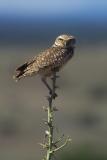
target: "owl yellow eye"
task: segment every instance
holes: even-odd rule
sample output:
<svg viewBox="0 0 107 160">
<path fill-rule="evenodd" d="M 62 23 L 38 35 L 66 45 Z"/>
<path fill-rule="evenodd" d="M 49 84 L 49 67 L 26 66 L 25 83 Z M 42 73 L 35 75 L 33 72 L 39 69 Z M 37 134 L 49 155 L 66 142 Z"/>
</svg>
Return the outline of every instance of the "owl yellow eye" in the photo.
<svg viewBox="0 0 107 160">
<path fill-rule="evenodd" d="M 63 39 L 59 38 L 60 41 L 63 41 Z"/>
</svg>

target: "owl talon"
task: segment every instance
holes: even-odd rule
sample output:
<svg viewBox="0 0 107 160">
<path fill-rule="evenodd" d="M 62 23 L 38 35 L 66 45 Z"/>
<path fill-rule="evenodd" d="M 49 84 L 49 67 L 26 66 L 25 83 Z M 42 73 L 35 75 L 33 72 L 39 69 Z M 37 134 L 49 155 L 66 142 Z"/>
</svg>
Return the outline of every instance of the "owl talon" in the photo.
<svg viewBox="0 0 107 160">
<path fill-rule="evenodd" d="M 54 100 L 57 96 L 58 96 L 55 92 L 52 96 Z"/>
<path fill-rule="evenodd" d="M 52 91 L 49 92 L 49 93 L 52 97 L 54 100 L 58 95 L 56 93 L 52 93 Z"/>
</svg>

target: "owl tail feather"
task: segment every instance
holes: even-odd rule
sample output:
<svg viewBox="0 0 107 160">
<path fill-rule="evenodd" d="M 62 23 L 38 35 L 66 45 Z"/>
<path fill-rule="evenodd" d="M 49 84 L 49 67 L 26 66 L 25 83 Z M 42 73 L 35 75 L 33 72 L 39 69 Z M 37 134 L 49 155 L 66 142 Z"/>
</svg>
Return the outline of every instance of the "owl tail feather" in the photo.
<svg viewBox="0 0 107 160">
<path fill-rule="evenodd" d="M 13 75 L 13 79 L 15 79 L 17 81 L 21 79 L 21 78 L 25 76 L 25 73 L 28 66 L 28 65 L 27 61 L 26 63 L 20 66 L 16 69 L 16 72 L 14 76 Z"/>
</svg>

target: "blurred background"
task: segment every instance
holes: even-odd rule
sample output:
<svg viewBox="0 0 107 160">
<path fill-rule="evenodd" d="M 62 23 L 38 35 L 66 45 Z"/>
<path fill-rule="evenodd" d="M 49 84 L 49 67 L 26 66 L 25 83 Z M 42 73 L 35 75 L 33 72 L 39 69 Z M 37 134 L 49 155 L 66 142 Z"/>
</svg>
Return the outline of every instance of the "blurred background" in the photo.
<svg viewBox="0 0 107 160">
<path fill-rule="evenodd" d="M 42 106 L 47 105 L 46 96 L 48 93 L 45 87 L 38 77 L 27 78 L 16 84 L 12 78 L 16 67 L 46 48 L 51 46 L 57 36 L 64 33 L 74 35 L 77 39 L 77 45 L 74 58 L 70 61 L 60 73 L 60 78 L 57 82 L 60 88 L 57 92 L 59 96 L 56 101 L 56 105 L 59 110 L 55 116 L 55 133 L 59 138 L 62 134 L 69 135 L 72 139 L 72 144 L 64 149 L 63 151 L 56 155 L 56 160 L 60 155 L 62 160 L 96 160 L 94 159 L 101 160 L 107 159 L 107 1 L 105 0 L 56 0 L 52 1 L 48 0 L 43 1 L 41 0 L 0 0 L 0 75 L 0 135 L 0 160 L 29 160 L 42 159 L 45 154 L 38 143 L 43 141 L 45 127 L 43 120 L 47 118 L 47 113 L 44 113 Z"/>
</svg>

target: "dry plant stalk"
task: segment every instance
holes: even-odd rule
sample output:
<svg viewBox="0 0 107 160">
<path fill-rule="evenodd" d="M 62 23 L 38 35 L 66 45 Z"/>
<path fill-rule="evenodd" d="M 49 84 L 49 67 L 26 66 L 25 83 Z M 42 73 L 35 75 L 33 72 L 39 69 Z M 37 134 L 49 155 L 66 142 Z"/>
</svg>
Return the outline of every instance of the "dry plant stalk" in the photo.
<svg viewBox="0 0 107 160">
<path fill-rule="evenodd" d="M 47 97 L 48 103 L 48 107 L 44 107 L 44 110 L 47 111 L 48 115 L 48 118 L 46 122 L 45 120 L 45 124 L 47 124 L 48 128 L 49 129 L 45 131 L 45 137 L 47 137 L 47 142 L 45 144 L 41 143 L 40 144 L 43 148 L 47 150 L 47 153 L 44 159 L 42 160 L 51 160 L 55 153 L 56 152 L 61 149 L 65 146 L 68 145 L 66 144 L 72 140 L 68 137 L 67 137 L 65 141 L 61 146 L 57 146 L 60 141 L 61 141 L 63 137 L 58 139 L 58 140 L 54 142 L 54 128 L 53 124 L 54 118 L 54 114 L 53 114 L 56 110 L 57 112 L 57 107 L 56 109 L 53 105 L 53 99 L 54 101 L 56 97 L 58 97 L 56 93 L 55 92 L 58 87 L 56 85 L 56 80 L 59 76 L 56 75 L 56 72 L 53 72 L 53 77 L 51 78 L 52 82 L 52 90 L 53 91 L 49 92 L 49 96 Z"/>
</svg>

